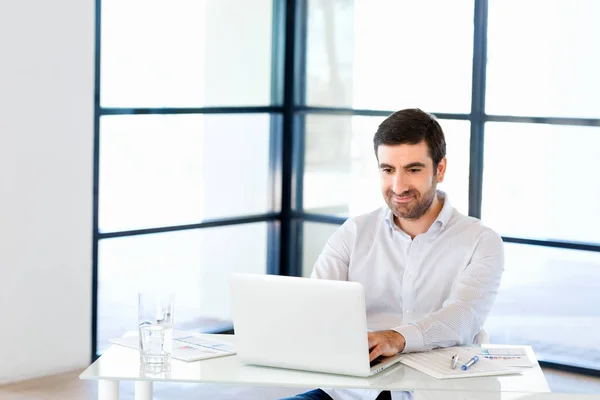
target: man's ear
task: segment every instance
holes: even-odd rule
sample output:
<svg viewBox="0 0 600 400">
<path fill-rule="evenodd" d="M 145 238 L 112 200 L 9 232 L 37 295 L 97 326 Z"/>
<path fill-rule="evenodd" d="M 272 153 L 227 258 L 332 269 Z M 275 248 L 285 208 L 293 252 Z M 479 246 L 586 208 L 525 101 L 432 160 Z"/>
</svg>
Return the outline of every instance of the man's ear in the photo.
<svg viewBox="0 0 600 400">
<path fill-rule="evenodd" d="M 446 170 L 447 163 L 447 159 L 445 156 L 440 162 L 437 167 L 437 182 L 439 183 L 443 182 Z"/>
</svg>

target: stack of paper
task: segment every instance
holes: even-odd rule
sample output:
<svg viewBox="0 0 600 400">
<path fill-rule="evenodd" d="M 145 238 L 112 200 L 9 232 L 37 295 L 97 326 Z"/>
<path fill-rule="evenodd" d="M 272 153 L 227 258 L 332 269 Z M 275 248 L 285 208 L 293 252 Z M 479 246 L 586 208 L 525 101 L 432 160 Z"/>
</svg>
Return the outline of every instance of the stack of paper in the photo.
<svg viewBox="0 0 600 400">
<path fill-rule="evenodd" d="M 173 331 L 173 338 L 172 357 L 184 361 L 194 361 L 231 355 L 236 354 L 236 349 L 232 344 L 213 340 L 208 340 L 197 334 L 183 331 Z M 139 340 L 138 336 L 124 336 L 124 337 L 108 340 L 112 343 L 132 348 L 139 349 Z"/>
<path fill-rule="evenodd" d="M 416 369 L 433 377 L 439 379 L 461 378 L 511 374 L 519 374 L 520 372 L 516 369 L 501 363 L 497 363 L 480 355 L 479 361 L 470 366 L 467 370 L 462 370 L 461 366 L 468 362 L 473 356 L 478 355 L 482 349 L 475 347 L 452 347 L 448 348 L 437 349 L 427 352 L 414 353 L 403 355 L 401 359 L 401 363 Z M 452 367 L 452 356 L 458 355 L 458 364 L 454 370 Z"/>
</svg>

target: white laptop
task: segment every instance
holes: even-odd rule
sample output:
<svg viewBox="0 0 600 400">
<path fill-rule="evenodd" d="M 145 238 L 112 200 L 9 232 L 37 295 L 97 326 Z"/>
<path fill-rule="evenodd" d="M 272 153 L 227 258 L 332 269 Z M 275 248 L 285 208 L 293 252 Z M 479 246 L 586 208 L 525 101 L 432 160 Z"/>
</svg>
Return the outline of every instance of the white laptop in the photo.
<svg viewBox="0 0 600 400">
<path fill-rule="evenodd" d="M 238 357 L 243 363 L 265 366 L 322 372 L 364 377 L 373 375 L 400 361 L 400 355 L 380 358 L 369 364 L 369 356 L 364 288 L 359 283 L 351 282 L 252 274 L 234 274 L 231 278 L 231 305 Z"/>
</svg>

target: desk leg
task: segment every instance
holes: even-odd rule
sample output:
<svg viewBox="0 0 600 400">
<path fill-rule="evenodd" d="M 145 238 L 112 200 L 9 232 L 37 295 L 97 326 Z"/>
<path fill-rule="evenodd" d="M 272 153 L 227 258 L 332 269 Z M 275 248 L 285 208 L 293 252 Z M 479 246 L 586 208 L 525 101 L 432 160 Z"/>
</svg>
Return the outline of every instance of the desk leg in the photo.
<svg viewBox="0 0 600 400">
<path fill-rule="evenodd" d="M 105 380 L 98 380 L 98 400 L 119 400 L 119 381 Z"/>
<path fill-rule="evenodd" d="M 149 381 L 135 381 L 135 400 L 152 400 L 153 382 Z"/>
</svg>

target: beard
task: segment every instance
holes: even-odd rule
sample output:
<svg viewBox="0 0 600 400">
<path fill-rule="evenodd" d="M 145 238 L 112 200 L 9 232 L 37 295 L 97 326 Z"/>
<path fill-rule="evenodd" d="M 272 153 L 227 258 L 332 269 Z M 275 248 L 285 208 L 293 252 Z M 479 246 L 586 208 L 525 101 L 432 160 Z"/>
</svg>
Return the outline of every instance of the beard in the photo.
<svg viewBox="0 0 600 400">
<path fill-rule="evenodd" d="M 421 193 L 415 189 L 411 189 L 396 195 L 391 189 L 386 192 L 385 200 L 395 217 L 407 220 L 416 220 L 423 216 L 430 208 L 435 198 L 437 190 L 437 177 L 434 175 L 432 186 L 425 193 Z M 405 197 L 412 196 L 413 198 L 410 202 L 403 204 L 398 204 L 393 201 L 393 196 L 400 197 Z"/>
</svg>

